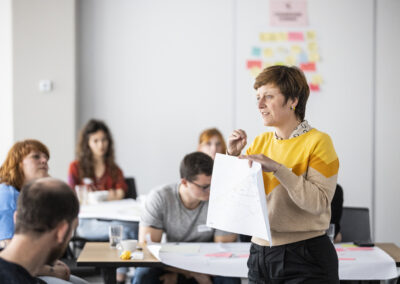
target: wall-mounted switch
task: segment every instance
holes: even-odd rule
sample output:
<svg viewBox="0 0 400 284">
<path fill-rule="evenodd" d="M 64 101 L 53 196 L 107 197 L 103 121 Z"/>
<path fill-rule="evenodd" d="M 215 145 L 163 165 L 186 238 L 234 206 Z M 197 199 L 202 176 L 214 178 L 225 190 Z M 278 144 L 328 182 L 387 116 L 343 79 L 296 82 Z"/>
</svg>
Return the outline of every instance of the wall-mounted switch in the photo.
<svg viewBox="0 0 400 284">
<path fill-rule="evenodd" d="M 39 83 L 39 91 L 42 92 L 51 92 L 53 88 L 53 84 L 51 80 L 40 80 Z"/>
</svg>

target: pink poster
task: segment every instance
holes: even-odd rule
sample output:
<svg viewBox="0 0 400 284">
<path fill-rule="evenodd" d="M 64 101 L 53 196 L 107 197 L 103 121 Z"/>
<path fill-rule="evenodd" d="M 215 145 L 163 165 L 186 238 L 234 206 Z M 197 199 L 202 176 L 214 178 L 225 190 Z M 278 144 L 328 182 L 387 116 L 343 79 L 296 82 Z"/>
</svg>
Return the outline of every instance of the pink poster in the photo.
<svg viewBox="0 0 400 284">
<path fill-rule="evenodd" d="M 288 27 L 303 27 L 308 25 L 307 8 L 307 0 L 270 0 L 270 22 L 271 26 Z"/>
</svg>

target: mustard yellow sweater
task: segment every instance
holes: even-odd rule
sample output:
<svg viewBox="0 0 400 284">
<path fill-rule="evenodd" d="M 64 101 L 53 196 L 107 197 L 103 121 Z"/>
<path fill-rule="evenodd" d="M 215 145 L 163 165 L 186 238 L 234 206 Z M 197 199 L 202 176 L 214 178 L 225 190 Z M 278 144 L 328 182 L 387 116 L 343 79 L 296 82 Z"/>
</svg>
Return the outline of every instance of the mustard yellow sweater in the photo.
<svg viewBox="0 0 400 284">
<path fill-rule="evenodd" d="M 330 205 L 336 186 L 339 163 L 332 141 L 328 135 L 313 128 L 308 132 L 297 137 L 284 140 L 277 140 L 273 132 L 267 132 L 257 137 L 247 151 L 247 155 L 256 154 L 263 154 L 281 164 L 275 173 L 263 172 L 263 176 L 271 231 L 272 245 L 279 245 L 291 243 L 323 235 L 328 227 L 330 220 Z M 265 246 L 270 246 L 268 241 L 253 236 L 252 242 Z"/>
</svg>

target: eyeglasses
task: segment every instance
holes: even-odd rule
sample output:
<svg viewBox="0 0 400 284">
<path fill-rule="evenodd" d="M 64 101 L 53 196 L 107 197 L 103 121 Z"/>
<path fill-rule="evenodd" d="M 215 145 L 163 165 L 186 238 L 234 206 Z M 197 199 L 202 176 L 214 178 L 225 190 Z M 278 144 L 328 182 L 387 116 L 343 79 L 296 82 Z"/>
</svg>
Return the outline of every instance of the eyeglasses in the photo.
<svg viewBox="0 0 400 284">
<path fill-rule="evenodd" d="M 195 185 L 205 191 L 205 190 L 209 189 L 211 185 L 210 184 L 206 185 L 200 185 L 192 181 L 188 181 L 191 183 Z"/>
</svg>

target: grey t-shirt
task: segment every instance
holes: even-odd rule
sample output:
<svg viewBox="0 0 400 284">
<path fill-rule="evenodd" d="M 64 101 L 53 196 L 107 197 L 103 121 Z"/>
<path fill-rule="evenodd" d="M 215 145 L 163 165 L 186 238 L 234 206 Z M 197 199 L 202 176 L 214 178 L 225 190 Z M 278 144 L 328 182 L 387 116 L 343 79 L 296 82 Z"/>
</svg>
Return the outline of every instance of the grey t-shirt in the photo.
<svg viewBox="0 0 400 284">
<path fill-rule="evenodd" d="M 141 217 L 140 225 L 152 227 L 163 230 L 166 233 L 168 242 L 212 242 L 214 234 L 219 235 L 223 235 L 227 234 L 226 232 L 213 229 L 206 226 L 207 213 L 208 207 L 208 201 L 204 201 L 200 202 L 199 206 L 192 210 L 186 208 L 181 201 L 178 190 L 180 183 L 166 185 L 152 190 L 146 199 L 145 208 L 144 212 Z"/>
</svg>

